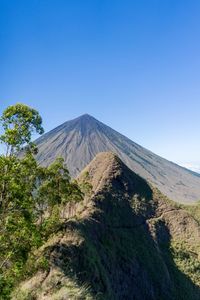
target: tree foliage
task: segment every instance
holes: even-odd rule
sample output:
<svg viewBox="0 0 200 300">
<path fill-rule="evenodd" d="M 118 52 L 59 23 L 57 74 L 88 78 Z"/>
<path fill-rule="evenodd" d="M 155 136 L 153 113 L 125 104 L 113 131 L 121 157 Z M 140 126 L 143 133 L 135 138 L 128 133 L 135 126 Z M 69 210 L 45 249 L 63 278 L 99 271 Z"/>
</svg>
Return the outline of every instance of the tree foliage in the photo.
<svg viewBox="0 0 200 300">
<path fill-rule="evenodd" d="M 37 111 L 23 104 L 17 104 L 7 108 L 4 112 L 1 118 L 1 122 L 4 132 L 0 138 L 1 142 L 6 146 L 7 150 L 5 155 L 0 155 L 0 256 L 0 299 L 9 299 L 9 295 L 13 287 L 22 276 L 24 267 L 28 259 L 34 252 L 49 236 L 61 223 L 60 213 L 63 208 L 68 202 L 73 203 L 79 201 L 83 198 L 83 194 L 77 182 L 71 180 L 69 173 L 64 164 L 63 159 L 59 158 L 49 167 L 43 167 L 37 164 L 32 150 L 36 147 L 31 141 L 32 132 L 43 133 L 42 123 L 42 119 Z M 26 145 L 26 150 L 22 158 L 17 157 L 17 151 L 21 151 L 24 145 Z"/>
<path fill-rule="evenodd" d="M 4 130 L 4 134 L 0 138 L 6 145 L 7 149 L 5 154 L 10 155 L 19 150 L 25 144 L 32 146 L 31 139 L 31 135 L 35 132 L 39 134 L 43 134 L 44 130 L 42 126 L 42 119 L 38 112 L 34 109 L 26 105 L 18 103 L 18 104 L 8 107 L 3 113 L 0 121 Z"/>
</svg>

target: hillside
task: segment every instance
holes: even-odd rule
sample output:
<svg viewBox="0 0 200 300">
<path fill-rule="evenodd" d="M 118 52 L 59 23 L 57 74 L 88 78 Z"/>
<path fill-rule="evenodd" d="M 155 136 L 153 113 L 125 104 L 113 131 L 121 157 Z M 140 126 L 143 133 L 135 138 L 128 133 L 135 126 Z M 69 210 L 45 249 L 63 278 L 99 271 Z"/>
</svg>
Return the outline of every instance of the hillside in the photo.
<svg viewBox="0 0 200 300">
<path fill-rule="evenodd" d="M 38 300 L 91 299 L 122 300 L 126 299 L 143 300 L 167 300 L 171 299 L 178 300 L 200 300 L 200 259 L 198 254 L 200 245 L 200 228 L 198 223 L 187 211 L 171 202 L 156 189 L 151 187 L 146 181 L 134 173 L 115 155 L 111 153 L 101 153 L 93 160 L 79 176 L 79 182 L 89 182 L 93 188 L 82 203 L 72 209 L 68 207 L 68 212 L 72 217 L 63 220 L 62 226 L 36 254 L 34 262 L 35 268 L 30 277 L 25 279 L 13 293 L 13 300 Z M 38 262 L 45 258 L 46 263 L 37 268 Z"/>
<path fill-rule="evenodd" d="M 200 200 L 200 175 L 181 167 L 158 156 L 137 144 L 127 138 L 89 115 L 83 115 L 83 116 L 67 122 L 40 137 L 36 142 L 39 151 L 36 159 L 43 165 L 48 165 L 54 161 L 56 157 L 63 157 L 72 176 L 76 177 L 79 173 L 99 152 L 110 151 L 116 154 L 129 168 L 155 186 L 172 200 L 183 203 L 191 203 Z"/>
</svg>

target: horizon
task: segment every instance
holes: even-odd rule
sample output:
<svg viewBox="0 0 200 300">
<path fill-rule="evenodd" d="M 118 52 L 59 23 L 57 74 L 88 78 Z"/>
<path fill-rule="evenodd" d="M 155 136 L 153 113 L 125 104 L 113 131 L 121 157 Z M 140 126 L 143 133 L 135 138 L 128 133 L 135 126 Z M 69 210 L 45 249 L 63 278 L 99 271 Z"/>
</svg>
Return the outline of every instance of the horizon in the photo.
<svg viewBox="0 0 200 300">
<path fill-rule="evenodd" d="M 38 110 L 44 120 L 43 124 L 46 132 L 75 117 L 82 115 L 86 112 L 140 145 L 169 160 L 194 170 L 200 170 L 200 142 L 197 134 L 200 130 L 199 116 L 200 106 L 200 89 L 199 85 L 200 75 L 200 59 L 199 55 L 200 43 L 198 37 L 200 25 L 200 3 L 196 0 L 191 2 L 178 0 L 165 2 L 143 0 L 139 3 L 115 1 L 94 1 L 90 0 L 86 3 L 79 0 L 71 1 L 60 0 L 55 3 L 54 1 L 34 0 L 28 3 L 24 0 L 16 1 L 12 0 L 0 2 L 0 60 L 1 66 L 0 79 L 0 114 L 9 105 L 21 102 L 31 106 Z"/>
</svg>

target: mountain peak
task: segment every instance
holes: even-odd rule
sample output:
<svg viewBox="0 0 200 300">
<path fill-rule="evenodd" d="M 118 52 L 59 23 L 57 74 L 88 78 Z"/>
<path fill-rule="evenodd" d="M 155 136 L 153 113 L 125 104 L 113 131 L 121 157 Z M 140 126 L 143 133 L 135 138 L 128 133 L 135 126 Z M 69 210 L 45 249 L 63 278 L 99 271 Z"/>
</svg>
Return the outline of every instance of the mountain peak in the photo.
<svg viewBox="0 0 200 300">
<path fill-rule="evenodd" d="M 61 126 L 65 127 L 63 128 L 73 127 L 74 125 L 74 128 L 79 128 L 81 129 L 83 134 L 86 133 L 88 128 L 93 128 L 97 125 L 95 124 L 99 124 L 100 122 L 92 116 L 86 113 L 82 115 L 81 115 L 78 117 L 69 121 L 67 121 L 63 124 Z"/>
<path fill-rule="evenodd" d="M 89 121 L 93 120 L 97 121 L 94 117 L 86 113 L 82 115 L 81 115 L 74 120 L 78 120 Z"/>
<path fill-rule="evenodd" d="M 123 164 L 122 162 L 114 153 L 110 152 L 99 152 L 95 157 L 84 169 L 80 174 L 77 179 L 81 181 L 85 179 L 85 174 L 87 174 L 90 178 L 90 180 L 94 190 L 96 191 L 102 188 L 105 184 L 105 182 L 108 182 L 114 176 L 116 172 L 121 172 L 121 171 Z M 103 178 L 102 176 L 103 173 Z"/>
<path fill-rule="evenodd" d="M 99 121 L 89 114 L 85 114 L 77 118 L 67 122 L 57 127 L 39 138 L 36 142 L 38 149 L 38 153 L 36 157 L 39 162 L 44 165 L 49 165 L 58 157 L 63 157 L 71 176 L 76 177 L 92 160 L 99 152 L 113 152 L 134 172 L 158 188 L 162 193 L 166 195 L 171 199 L 183 203 L 194 202 L 200 199 L 200 175 L 192 172 L 162 158 L 132 141 L 126 137 Z"/>
<path fill-rule="evenodd" d="M 82 136 L 87 136 L 91 134 L 92 132 L 93 131 L 99 127 L 100 122 L 97 120 L 92 116 L 88 114 L 84 114 L 74 119 L 69 122 L 65 122 L 64 125 L 64 126 L 67 130 L 68 129 L 70 125 L 70 127 L 76 129 L 79 133 L 80 131 Z"/>
<path fill-rule="evenodd" d="M 80 117 L 79 115 L 79 118 L 93 118 L 93 116 L 89 115 L 91 114 L 86 113 L 84 115 L 83 113 Z"/>
<path fill-rule="evenodd" d="M 79 181 L 84 181 L 87 175 L 87 181 L 89 181 L 93 188 L 93 192 L 97 193 L 107 186 L 115 186 L 118 188 L 124 186 L 125 190 L 131 192 L 133 191 L 142 194 L 149 195 L 151 194 L 151 190 L 147 183 L 144 179 L 140 177 L 128 168 L 116 154 L 112 152 L 99 152 L 95 157 L 86 167 L 80 174 L 78 178 Z M 126 184 L 123 184 L 125 180 Z"/>
</svg>

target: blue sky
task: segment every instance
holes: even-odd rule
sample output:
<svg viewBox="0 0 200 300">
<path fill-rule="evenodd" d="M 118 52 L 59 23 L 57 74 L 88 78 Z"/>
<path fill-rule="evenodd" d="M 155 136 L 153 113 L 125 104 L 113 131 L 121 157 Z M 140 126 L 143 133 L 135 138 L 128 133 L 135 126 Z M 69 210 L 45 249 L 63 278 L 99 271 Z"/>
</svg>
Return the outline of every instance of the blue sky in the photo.
<svg viewBox="0 0 200 300">
<path fill-rule="evenodd" d="M 170 160 L 182 163 L 200 163 L 200 117 L 200 0 L 142 0 L 138 1 L 128 0 L 12 0 L 0 0 L 0 113 L 6 106 L 19 102 L 27 103 L 39 110 L 43 118 L 46 131 L 50 130 L 61 123 L 84 113 L 88 113 L 156 153 Z"/>
</svg>

